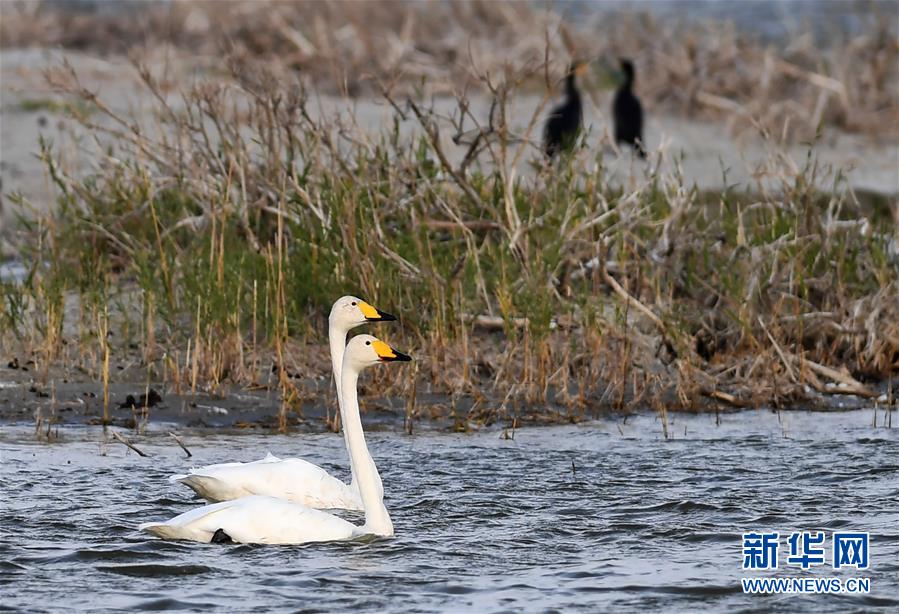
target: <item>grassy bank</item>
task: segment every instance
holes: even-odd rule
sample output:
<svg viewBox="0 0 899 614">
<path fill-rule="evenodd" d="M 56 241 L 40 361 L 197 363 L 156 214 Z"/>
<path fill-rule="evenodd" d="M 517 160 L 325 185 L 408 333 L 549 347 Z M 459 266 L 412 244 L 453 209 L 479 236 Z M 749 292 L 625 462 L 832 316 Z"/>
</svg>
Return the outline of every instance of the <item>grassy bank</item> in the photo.
<svg viewBox="0 0 899 614">
<path fill-rule="evenodd" d="M 675 171 L 637 174 L 624 186 L 608 180 L 602 152 L 588 146 L 549 166 L 533 147 L 545 108 L 538 108 L 524 133 L 511 134 L 507 117 L 516 88 L 540 77 L 540 70 L 512 71 L 481 86 L 495 101 L 490 119 L 472 116 L 461 99 L 456 119 L 442 118 L 417 97 L 384 93 L 395 119 L 374 136 L 358 128 L 352 117 L 313 118 L 303 85 L 234 61 L 230 79 L 196 85 L 174 104 L 155 76 L 144 70 L 145 100 L 157 101 L 150 121 L 118 115 L 69 73 L 54 78 L 79 103 L 71 105 L 88 141 L 101 145 L 90 173 L 71 173 L 64 153 L 43 142 L 42 155 L 59 199 L 51 214 L 28 222 L 18 245 L 30 272 L 25 281 L 0 284 L 3 347 L 21 363 L 32 359 L 34 375 L 41 384 L 76 372 L 106 389 L 119 376 L 109 365 L 127 361 L 147 382 L 181 392 L 225 393 L 233 386 L 269 386 L 280 392 L 282 429 L 303 398 L 292 377 L 327 373 L 325 318 L 331 302 L 344 293 L 354 293 L 401 317 L 401 325 L 376 332 L 416 357 L 413 370 L 379 370 L 368 392 L 406 398 L 409 417 L 462 410 L 467 420 L 483 423 L 515 419 L 578 420 L 608 409 L 694 410 L 724 406 L 807 406 L 835 393 L 879 397 L 878 387 L 899 370 L 899 293 L 894 226 L 888 204 L 864 205 L 837 175 L 828 194 L 815 188 L 818 169 L 813 154 L 798 164 L 772 152 L 767 179 L 751 191 L 698 192 Z M 462 133 L 459 156 L 448 153 L 445 135 Z M 421 403 L 432 394 L 449 400 L 436 410 Z"/>
</svg>

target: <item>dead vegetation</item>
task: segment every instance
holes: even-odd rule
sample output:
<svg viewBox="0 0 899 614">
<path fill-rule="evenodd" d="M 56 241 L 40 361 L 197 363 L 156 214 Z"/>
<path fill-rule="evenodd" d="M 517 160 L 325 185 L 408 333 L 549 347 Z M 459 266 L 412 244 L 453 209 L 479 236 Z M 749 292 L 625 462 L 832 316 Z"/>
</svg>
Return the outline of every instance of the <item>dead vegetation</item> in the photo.
<svg viewBox="0 0 899 614">
<path fill-rule="evenodd" d="M 156 114 L 146 121 L 117 115 L 70 70 L 51 74 L 54 84 L 92 110 L 78 119 L 97 146 L 93 171 L 74 175 L 63 153 L 43 143 L 43 158 L 60 197 L 55 211 L 25 227 L 19 246 L 31 268 L 25 282 L 0 284 L 3 347 L 32 358 L 37 379 L 47 380 L 55 370 L 82 372 L 102 385 L 107 408 L 111 357 L 127 355 L 147 376 L 178 393 L 225 393 L 231 385 L 270 387 L 281 392 L 280 428 L 308 396 L 295 377 L 328 372 L 321 351 L 326 312 L 333 298 L 351 291 L 402 317 L 402 327 L 377 332 L 418 359 L 413 374 L 385 369 L 373 376 L 367 392 L 406 398 L 406 428 L 423 415 L 454 415 L 460 429 L 473 423 L 579 420 L 601 411 L 651 407 L 660 412 L 720 407 L 807 406 L 836 393 L 894 401 L 881 390 L 899 369 L 899 286 L 894 221 L 866 210 L 838 176 L 832 193 L 820 193 L 814 156 L 798 163 L 772 151 L 768 177 L 751 192 L 702 193 L 686 184 L 679 172 L 656 171 L 621 186 L 608 181 L 600 153 L 584 149 L 550 167 L 530 147 L 544 111 L 540 106 L 517 135 L 509 129 L 508 108 L 518 91 L 547 76 L 546 64 L 523 62 L 497 73 L 469 68 L 481 93 L 494 99 L 489 119 L 475 115 L 461 96 L 451 118 L 396 83 L 381 85 L 394 119 L 375 136 L 361 131 L 352 116 L 313 117 L 304 78 L 287 79 L 279 66 L 269 70 L 238 54 L 229 62 L 230 76 L 195 85 L 175 105 L 151 70 L 139 68 L 148 100 L 156 100 Z M 445 137 L 469 135 L 453 156 Z M 202 5 L 186 3 L 177 10 L 201 10 Z"/>
<path fill-rule="evenodd" d="M 830 34 L 820 37 L 802 29 L 782 44 L 766 43 L 741 33 L 729 23 L 657 19 L 645 14 L 586 11 L 575 20 L 568 20 L 541 3 L 506 1 L 436 2 L 420 3 L 391 0 L 316 2 L 183 0 L 97 14 L 81 14 L 36 1 L 6 2 L 0 27 L 0 46 L 62 47 L 100 53 L 134 53 L 167 47 L 186 57 L 206 56 L 212 69 L 219 70 L 223 53 L 303 78 L 317 90 L 352 96 L 378 94 L 386 82 L 408 94 L 419 88 L 431 93 L 456 94 L 479 83 L 481 74 L 502 75 L 509 65 L 534 66 L 551 57 L 557 73 L 572 57 L 595 58 L 594 86 L 609 87 L 608 69 L 622 56 L 633 58 L 638 68 L 638 91 L 651 111 L 726 120 L 733 130 L 763 128 L 789 139 L 808 139 L 824 125 L 887 139 L 899 139 L 899 41 L 895 35 L 896 5 L 860 3 L 856 19 L 864 25 L 863 33 L 852 37 Z M 529 84 L 536 90 L 544 85 L 538 74 Z"/>
</svg>

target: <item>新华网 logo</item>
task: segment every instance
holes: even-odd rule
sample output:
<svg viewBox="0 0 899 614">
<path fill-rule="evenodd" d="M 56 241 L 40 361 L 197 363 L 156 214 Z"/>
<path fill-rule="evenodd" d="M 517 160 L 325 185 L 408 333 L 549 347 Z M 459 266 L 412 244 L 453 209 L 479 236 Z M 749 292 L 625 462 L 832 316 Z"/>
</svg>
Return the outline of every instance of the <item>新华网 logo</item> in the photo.
<svg viewBox="0 0 899 614">
<path fill-rule="evenodd" d="M 785 540 L 786 547 L 783 559 L 786 564 L 807 571 L 826 564 L 829 560 L 831 568 L 835 570 L 847 569 L 864 570 L 870 567 L 869 532 L 833 532 L 828 549 L 827 535 L 822 531 L 797 531 L 789 534 Z M 763 578 L 742 578 L 744 593 L 870 593 L 870 578 L 859 578 L 767 577 Z M 742 569 L 747 570 L 777 570 L 781 554 L 781 533 L 755 531 L 742 534 Z"/>
</svg>

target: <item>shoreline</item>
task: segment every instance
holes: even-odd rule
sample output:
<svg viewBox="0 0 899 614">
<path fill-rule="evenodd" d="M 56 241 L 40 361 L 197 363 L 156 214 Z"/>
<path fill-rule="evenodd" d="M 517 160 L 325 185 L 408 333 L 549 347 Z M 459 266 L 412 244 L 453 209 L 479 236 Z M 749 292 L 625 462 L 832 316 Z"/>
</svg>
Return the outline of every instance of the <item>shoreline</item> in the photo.
<svg viewBox="0 0 899 614">
<path fill-rule="evenodd" d="M 0 427 L 28 427 L 37 439 L 52 439 L 56 429 L 75 427 L 110 427 L 142 432 L 176 427 L 205 432 L 278 432 L 280 407 L 277 384 L 267 388 L 248 389 L 232 385 L 228 391 L 218 394 L 175 392 L 158 384 L 117 382 L 110 386 L 109 423 L 103 425 L 102 386 L 88 380 L 56 382 L 47 387 L 36 386 L 33 381 L 9 381 L 10 370 L 0 367 Z M 660 412 L 646 405 L 617 409 L 601 406 L 574 412 L 559 404 L 538 404 L 497 413 L 485 422 L 481 416 L 468 414 L 475 404 L 474 398 L 434 394 L 416 396 L 410 428 L 442 432 L 467 432 L 493 428 L 500 430 L 524 427 L 581 424 L 612 417 L 625 419 L 635 415 L 651 415 L 666 421 L 669 415 L 708 415 L 763 411 L 826 413 L 848 411 L 897 411 L 896 404 L 889 409 L 885 383 L 880 398 L 868 399 L 852 395 L 820 396 L 811 401 L 807 399 L 774 407 L 764 405 L 740 407 L 710 401 L 702 406 L 686 409 L 673 406 Z M 290 410 L 285 433 L 313 433 L 336 432 L 336 400 L 328 377 L 317 380 L 303 379 L 301 386 L 307 394 L 299 410 Z M 367 430 L 408 431 L 407 398 L 376 396 L 362 400 L 362 413 Z M 149 389 L 151 407 L 139 405 Z M 123 407 L 130 396 L 136 399 L 135 406 Z M 893 389 L 899 389 L 899 379 L 895 379 Z"/>
<path fill-rule="evenodd" d="M 782 438 L 790 439 L 796 423 L 852 420 L 860 427 L 892 432 L 899 424 L 898 410 L 857 404 L 853 407 L 810 408 L 730 408 L 720 412 L 671 412 L 665 424 L 660 414 L 648 409 L 625 414 L 605 412 L 576 421 L 526 422 L 511 424 L 472 425 L 465 429 L 455 428 L 451 421 L 418 421 L 411 433 L 404 429 L 401 414 L 364 412 L 363 421 L 366 434 L 377 439 L 429 437 L 487 437 L 512 443 L 545 430 L 549 432 L 571 429 L 593 429 L 618 439 L 655 439 L 671 442 L 704 439 L 721 428 L 723 432 L 748 429 L 751 433 L 772 423 L 782 424 Z M 235 440 L 258 437 L 278 441 L 271 450 L 277 456 L 303 455 L 286 448 L 284 443 L 307 438 L 340 438 L 342 434 L 311 420 L 286 431 L 256 425 L 248 427 L 230 425 L 200 426 L 181 420 L 154 420 L 136 429 L 126 424 L 115 423 L 106 425 L 78 422 L 61 422 L 38 432 L 33 423 L 6 420 L 0 407 L 0 443 L 48 445 L 96 441 L 97 437 L 105 444 L 120 448 L 127 454 L 126 445 L 130 444 L 153 457 L 163 448 L 174 455 L 186 456 L 183 445 L 191 452 L 222 439 Z"/>
</svg>

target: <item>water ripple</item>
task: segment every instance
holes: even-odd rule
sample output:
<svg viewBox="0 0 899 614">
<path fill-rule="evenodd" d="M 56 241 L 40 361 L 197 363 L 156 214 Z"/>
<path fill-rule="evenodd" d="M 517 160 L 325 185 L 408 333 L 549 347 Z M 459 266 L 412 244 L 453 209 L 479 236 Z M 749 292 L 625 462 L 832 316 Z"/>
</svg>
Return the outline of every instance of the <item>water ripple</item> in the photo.
<svg viewBox="0 0 899 614">
<path fill-rule="evenodd" d="M 394 539 L 288 547 L 221 546 L 159 541 L 135 531 L 138 523 L 176 515 L 199 504 L 190 492 L 165 478 L 192 465 L 299 453 L 342 474 L 343 439 L 335 435 L 189 435 L 193 459 L 185 459 L 164 432 L 141 443 L 152 458 L 142 460 L 121 447 L 100 447 L 100 432 L 88 429 L 52 446 L 0 434 L 3 523 L 0 527 L 0 580 L 3 611 L 218 610 L 277 612 L 334 610 L 503 612 L 562 610 L 641 612 L 653 610 L 727 612 L 897 609 L 899 568 L 899 431 L 872 428 L 861 414 L 812 415 L 748 412 L 720 417 L 675 417 L 689 426 L 690 440 L 664 441 L 657 420 L 635 415 L 627 421 L 627 438 L 620 437 L 617 424 L 517 430 L 515 441 L 501 440 L 493 430 L 469 435 L 417 434 L 411 437 L 379 431 L 366 436 L 381 470 L 397 535 Z M 741 532 L 755 530 L 868 530 L 872 535 L 872 595 L 771 598 L 743 595 L 739 585 Z M 64 600 L 48 598 L 48 591 L 64 583 Z M 818 569 L 814 577 L 829 577 L 828 569 Z M 362 515 L 346 514 L 359 523 Z"/>
</svg>

